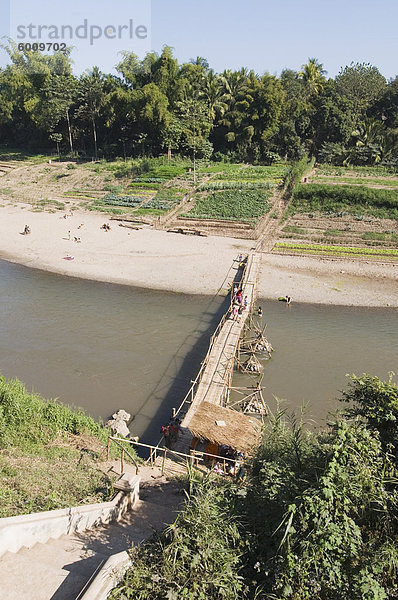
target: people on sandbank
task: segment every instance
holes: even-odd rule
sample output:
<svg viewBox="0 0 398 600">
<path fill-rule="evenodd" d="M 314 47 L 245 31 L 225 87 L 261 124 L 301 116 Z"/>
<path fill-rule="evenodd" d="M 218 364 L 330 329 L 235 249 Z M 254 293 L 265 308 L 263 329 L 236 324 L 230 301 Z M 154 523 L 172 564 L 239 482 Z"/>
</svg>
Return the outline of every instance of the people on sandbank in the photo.
<svg viewBox="0 0 398 600">
<path fill-rule="evenodd" d="M 27 235 L 31 233 L 31 230 L 29 226 L 27 225 L 25 225 L 23 233 L 23 235 Z"/>
<path fill-rule="evenodd" d="M 110 223 L 104 223 L 101 227 L 101 229 L 103 229 L 107 232 L 111 230 L 111 228 L 109 224 Z"/>
</svg>

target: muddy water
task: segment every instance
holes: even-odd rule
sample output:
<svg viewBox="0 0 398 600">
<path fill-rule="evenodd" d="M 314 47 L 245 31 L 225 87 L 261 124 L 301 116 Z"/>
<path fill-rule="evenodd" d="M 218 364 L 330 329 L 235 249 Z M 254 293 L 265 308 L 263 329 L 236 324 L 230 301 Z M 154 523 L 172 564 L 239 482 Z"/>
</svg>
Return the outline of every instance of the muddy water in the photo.
<svg viewBox="0 0 398 600">
<path fill-rule="evenodd" d="M 7 378 L 16 377 L 25 383 L 28 389 L 37 391 L 46 397 L 57 397 L 64 403 L 82 407 L 92 416 L 106 419 L 115 410 L 122 407 L 135 416 L 131 429 L 134 435 L 143 436 L 146 441 L 158 441 L 161 422 L 169 418 L 171 408 L 178 406 L 189 387 L 206 352 L 211 331 L 221 316 L 219 312 L 223 299 L 151 292 L 139 289 L 69 278 L 43 272 L 0 261 L 0 372 Z"/>
<path fill-rule="evenodd" d="M 328 413 L 344 406 L 337 401 L 348 382 L 347 373 L 359 375 L 366 373 L 384 378 L 388 378 L 388 372 L 393 371 L 398 375 L 398 309 L 343 307 L 331 307 L 293 303 L 289 306 L 281 302 L 259 301 L 263 309 L 262 326 L 267 323 L 266 336 L 275 349 L 271 360 L 264 362 L 263 394 L 267 403 L 274 413 L 276 406 L 275 396 L 281 400 L 281 406 L 289 412 L 295 411 L 306 404 L 306 419 L 320 425 L 324 424 Z M 251 386 L 254 379 L 242 374 L 235 376 L 234 386 Z"/>
<path fill-rule="evenodd" d="M 65 403 L 83 407 L 92 416 L 106 418 L 121 406 L 133 414 L 132 433 L 149 442 L 158 440 L 160 425 L 169 418 L 171 408 L 178 405 L 196 374 L 207 347 L 211 332 L 220 318 L 223 299 L 162 293 L 59 276 L 0 261 L 0 372 L 7 377 L 17 377 L 32 389 L 47 397 L 57 397 Z M 274 357 L 265 366 L 265 397 L 271 408 L 275 407 L 274 395 L 284 399 L 288 411 L 298 407 L 304 402 L 309 403 L 308 414 L 322 425 L 328 410 L 334 410 L 339 392 L 346 384 L 346 373 L 370 373 L 385 377 L 390 369 L 398 372 L 398 314 L 396 310 L 312 306 L 263 301 L 263 324 L 267 321 L 267 335 L 275 349 Z M 246 385 L 246 377 L 240 376 L 241 385 Z"/>
</svg>

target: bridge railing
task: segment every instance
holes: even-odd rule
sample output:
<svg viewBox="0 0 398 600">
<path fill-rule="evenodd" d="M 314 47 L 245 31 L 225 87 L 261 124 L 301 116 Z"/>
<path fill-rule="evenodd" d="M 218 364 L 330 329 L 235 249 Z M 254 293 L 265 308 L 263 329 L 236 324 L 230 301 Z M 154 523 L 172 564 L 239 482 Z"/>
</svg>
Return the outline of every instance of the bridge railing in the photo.
<svg viewBox="0 0 398 600">
<path fill-rule="evenodd" d="M 227 467 L 234 470 L 239 459 L 234 459 L 204 452 L 193 449 L 187 454 L 164 447 L 155 446 L 131 440 L 120 438 L 113 436 L 109 436 L 108 441 L 107 456 L 108 461 L 111 441 L 115 443 L 120 447 L 132 458 L 132 456 L 123 446 L 123 444 L 129 444 L 135 447 L 140 447 L 149 450 L 149 457 L 146 462 L 150 462 L 151 466 L 155 466 L 158 458 L 162 459 L 160 467 L 163 476 L 165 469 L 166 458 L 169 457 L 186 467 L 189 465 L 196 467 L 203 466 L 207 468 L 205 463 L 209 462 L 212 468 L 215 462 L 222 463 L 224 472 L 227 472 Z M 124 472 L 124 454 L 122 451 L 121 460 L 121 472 Z M 138 467 L 135 460 L 134 464 Z"/>
<path fill-rule="evenodd" d="M 207 364 L 214 345 L 221 330 L 231 314 L 233 305 L 233 295 L 231 292 L 231 300 L 229 308 L 224 314 L 218 324 L 210 339 L 209 346 L 205 357 L 202 362 L 198 373 L 196 377 L 181 403 L 177 409 L 173 409 L 173 416 L 176 417 L 184 411 L 185 404 L 191 404 L 195 395 L 196 390 L 201 380 L 202 376 Z M 246 275 L 249 265 L 251 266 L 251 255 L 249 255 L 241 276 L 240 283 L 245 280 Z M 254 285 L 251 282 L 250 285 Z"/>
</svg>

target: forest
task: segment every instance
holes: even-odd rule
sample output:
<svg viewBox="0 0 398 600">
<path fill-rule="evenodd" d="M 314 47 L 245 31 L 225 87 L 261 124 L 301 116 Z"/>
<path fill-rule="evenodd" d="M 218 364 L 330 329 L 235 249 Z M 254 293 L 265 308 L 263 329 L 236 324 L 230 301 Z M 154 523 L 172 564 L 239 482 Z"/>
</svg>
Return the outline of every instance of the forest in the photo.
<svg viewBox="0 0 398 600">
<path fill-rule="evenodd" d="M 306 155 L 313 156 L 320 162 L 338 165 L 381 165 L 394 169 L 398 168 L 398 76 L 388 82 L 376 66 L 366 63 L 352 63 L 342 68 L 336 78 L 328 78 L 322 64 L 315 58 L 309 58 L 300 71 L 285 69 L 280 75 L 258 74 L 247 68 L 216 73 L 202 56 L 180 65 L 170 46 L 165 46 L 160 53 L 150 52 L 141 60 L 132 52 L 122 52 L 120 61 L 116 66 L 117 75 L 103 73 L 97 65 L 79 76 L 73 75 L 71 49 L 46 55 L 37 50 L 26 51 L 10 40 L 6 48 L 10 63 L 0 71 L 0 140 L 3 145 L 35 152 L 47 151 L 82 159 L 106 159 L 179 154 L 188 157 L 269 165 L 280 160 L 297 160 Z"/>
</svg>

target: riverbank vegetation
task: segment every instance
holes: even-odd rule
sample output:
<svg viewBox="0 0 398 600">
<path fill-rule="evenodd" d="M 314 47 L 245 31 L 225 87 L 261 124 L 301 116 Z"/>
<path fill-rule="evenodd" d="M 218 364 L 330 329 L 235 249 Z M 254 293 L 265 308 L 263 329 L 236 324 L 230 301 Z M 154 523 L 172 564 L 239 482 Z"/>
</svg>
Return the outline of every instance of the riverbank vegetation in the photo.
<svg viewBox="0 0 398 600">
<path fill-rule="evenodd" d="M 245 482 L 240 485 L 226 477 L 211 475 L 200 482 L 191 477 L 185 508 L 164 533 L 139 550 L 133 550 L 134 565 L 118 588 L 111 593 L 112 600 L 147 600 L 211 598 L 215 600 L 255 599 L 328 600 L 380 600 L 397 598 L 398 553 L 396 548 L 398 499 L 397 494 L 398 471 L 397 456 L 398 385 L 366 375 L 353 378 L 341 398 L 348 406 L 325 430 L 317 432 L 306 430 L 302 422 L 279 411 L 268 423 L 262 443 L 250 464 Z"/>
<path fill-rule="evenodd" d="M 0 517 L 4 517 L 98 502 L 108 500 L 113 493 L 111 479 L 99 468 L 98 457 L 105 459 L 103 452 L 106 447 L 109 432 L 79 409 L 72 409 L 54 400 L 45 401 L 40 395 L 28 392 L 19 380 L 8 380 L 0 376 Z"/>
<path fill-rule="evenodd" d="M 322 64 L 315 58 L 309 59 L 299 71 L 284 68 L 279 77 L 268 73 L 256 74 L 250 67 L 216 73 L 202 56 L 181 65 L 173 54 L 172 48 L 165 45 L 160 54 L 151 51 L 141 60 L 132 52 L 123 52 L 121 61 L 116 67 L 117 75 L 105 74 L 97 66 L 79 76 L 72 73 L 70 50 L 49 55 L 22 49 L 12 42 L 6 47 L 10 63 L 0 70 L 0 132 L 3 142 L 11 148 L 19 146 L 34 153 L 41 152 L 43 159 L 49 154 L 85 159 L 117 159 L 114 169 L 122 177 L 132 172 L 127 158 L 178 154 L 188 158 L 234 162 L 245 162 L 270 165 L 281 160 L 297 160 L 307 154 L 324 163 L 339 165 L 379 165 L 397 170 L 398 78 L 388 82 L 375 66 L 362 62 L 343 67 L 335 78 L 327 78 Z M 10 149 L 2 160 L 15 160 L 16 154 Z"/>
</svg>

